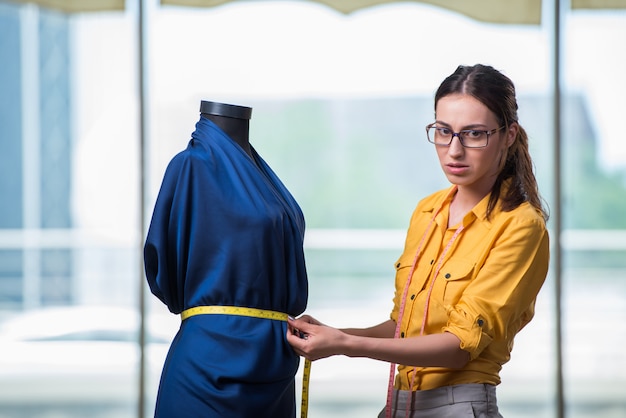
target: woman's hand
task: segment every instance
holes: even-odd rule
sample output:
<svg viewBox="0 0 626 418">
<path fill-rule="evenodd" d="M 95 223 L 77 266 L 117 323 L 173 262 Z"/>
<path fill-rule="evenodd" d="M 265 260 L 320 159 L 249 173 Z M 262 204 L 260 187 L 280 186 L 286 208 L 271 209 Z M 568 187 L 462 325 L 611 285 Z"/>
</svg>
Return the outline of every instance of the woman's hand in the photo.
<svg viewBox="0 0 626 418">
<path fill-rule="evenodd" d="M 305 315 L 298 319 L 289 318 L 288 323 L 287 340 L 291 345 L 296 353 L 312 361 L 342 353 L 342 346 L 348 335 L 337 329 L 325 325 L 314 318 L 307 315 Z"/>
<path fill-rule="evenodd" d="M 298 319 L 288 318 L 287 340 L 296 353 L 312 361 L 336 355 L 345 355 L 351 357 L 365 357 L 392 363 L 425 367 L 463 368 L 470 359 L 468 353 L 460 348 L 460 339 L 449 332 L 404 338 L 393 338 L 393 321 L 389 320 L 374 327 L 363 329 L 350 329 L 340 330 L 324 325 L 312 317 L 306 315 Z"/>
</svg>

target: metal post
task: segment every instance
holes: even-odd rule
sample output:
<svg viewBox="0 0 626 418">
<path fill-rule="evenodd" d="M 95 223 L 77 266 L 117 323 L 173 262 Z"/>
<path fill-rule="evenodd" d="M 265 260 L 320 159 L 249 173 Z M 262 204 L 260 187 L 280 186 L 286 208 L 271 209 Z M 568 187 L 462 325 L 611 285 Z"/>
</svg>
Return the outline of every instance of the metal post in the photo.
<svg viewBox="0 0 626 418">
<path fill-rule="evenodd" d="M 562 285 L 562 246 L 561 242 L 562 224 L 561 217 L 562 213 L 561 200 L 561 118 L 561 39 L 561 0 L 554 0 L 553 67 L 553 91 L 554 167 L 553 177 L 554 185 L 554 210 L 552 216 L 554 228 L 554 242 L 551 256 L 553 273 L 555 282 L 555 346 L 556 354 L 555 358 L 556 364 L 555 374 L 556 386 L 556 417 L 565 418 L 565 409 L 563 384 L 562 349 L 562 317 L 561 313 Z"/>
<path fill-rule="evenodd" d="M 139 281 L 138 286 L 140 323 L 139 336 L 140 354 L 139 367 L 138 408 L 137 412 L 138 418 L 145 418 L 146 414 L 145 408 L 146 404 L 146 349 L 146 303 L 143 258 L 143 245 L 145 241 L 145 165 L 147 120 L 146 109 L 147 105 L 145 79 L 146 58 L 145 21 L 146 23 L 145 0 L 138 0 L 138 64 L 139 110 L 140 123 L 139 130 L 139 192 L 139 231 L 138 254 L 139 264 L 138 275 Z"/>
<path fill-rule="evenodd" d="M 23 148 L 22 155 L 23 195 L 22 199 L 23 209 L 23 229 L 25 238 L 23 252 L 23 286 L 22 295 L 23 299 L 22 308 L 25 310 L 41 306 L 41 250 L 40 245 L 41 223 L 41 146 L 40 123 L 40 72 L 39 53 L 40 49 L 39 40 L 39 7 L 30 3 L 21 7 L 20 12 L 20 50 L 22 83 L 21 81 Z"/>
</svg>

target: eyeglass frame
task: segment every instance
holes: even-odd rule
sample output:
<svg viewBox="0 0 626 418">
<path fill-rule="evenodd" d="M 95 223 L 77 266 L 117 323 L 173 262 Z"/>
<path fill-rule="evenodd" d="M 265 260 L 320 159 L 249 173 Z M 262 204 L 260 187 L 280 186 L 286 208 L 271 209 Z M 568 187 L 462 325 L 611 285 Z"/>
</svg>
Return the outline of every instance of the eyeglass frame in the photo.
<svg viewBox="0 0 626 418">
<path fill-rule="evenodd" d="M 491 130 L 469 129 L 461 130 L 458 132 L 454 132 L 449 128 L 452 132 L 450 137 L 450 141 L 446 144 L 441 144 L 433 142 L 430 138 L 429 133 L 430 128 L 436 128 L 436 122 L 426 125 L 427 141 L 437 146 L 444 146 L 449 147 L 451 144 L 455 136 L 459 138 L 459 142 L 464 148 L 477 149 L 484 148 L 488 146 L 490 136 L 506 127 L 506 125 Z M 468 132 L 481 132 L 487 134 L 487 139 L 485 145 L 475 146 L 468 146 L 464 144 L 461 134 Z"/>
</svg>

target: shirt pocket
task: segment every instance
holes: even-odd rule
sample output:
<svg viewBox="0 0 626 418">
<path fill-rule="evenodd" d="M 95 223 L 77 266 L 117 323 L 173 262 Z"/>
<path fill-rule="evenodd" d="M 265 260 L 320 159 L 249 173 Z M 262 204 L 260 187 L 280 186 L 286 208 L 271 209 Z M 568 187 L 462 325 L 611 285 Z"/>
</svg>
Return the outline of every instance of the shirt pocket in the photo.
<svg viewBox="0 0 626 418">
<path fill-rule="evenodd" d="M 462 260 L 449 260 L 441 269 L 440 275 L 445 281 L 444 298 L 443 296 L 444 305 L 454 305 L 459 301 L 465 290 L 473 278 L 473 274 L 475 267 L 475 263 L 473 262 Z"/>
<path fill-rule="evenodd" d="M 404 255 L 399 258 L 394 265 L 396 272 L 396 293 L 401 294 L 403 291 L 414 263 L 415 259 L 415 254 Z M 420 259 L 413 272 L 413 276 L 411 280 L 411 288 L 416 289 L 421 289 L 424 285 L 429 275 L 428 270 L 431 266 L 423 263 Z"/>
</svg>

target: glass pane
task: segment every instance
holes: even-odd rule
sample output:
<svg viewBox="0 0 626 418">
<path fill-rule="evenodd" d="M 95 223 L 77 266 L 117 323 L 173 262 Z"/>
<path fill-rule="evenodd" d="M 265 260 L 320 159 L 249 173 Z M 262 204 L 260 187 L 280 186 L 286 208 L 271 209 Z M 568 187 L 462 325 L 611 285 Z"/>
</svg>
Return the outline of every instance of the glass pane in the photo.
<svg viewBox="0 0 626 418">
<path fill-rule="evenodd" d="M 438 84 L 460 64 L 487 63 L 505 71 L 517 83 L 521 120 L 532 139 L 532 150 L 546 199 L 550 199 L 552 175 L 549 31 L 540 27 L 486 25 L 437 8 L 416 4 L 402 4 L 371 8 L 347 16 L 309 2 L 257 2 L 209 9 L 159 9 L 153 22 L 151 90 L 153 101 L 149 201 L 154 202 L 166 165 L 175 154 L 185 148 L 198 119 L 201 99 L 252 107 L 251 142 L 296 197 L 304 212 L 307 224 L 306 253 L 310 284 L 309 313 L 334 326 L 371 326 L 387 319 L 392 307 L 394 264 L 402 249 L 408 221 L 418 199 L 447 185 L 424 127 L 433 121 L 433 94 Z M 502 413 L 507 417 L 553 416 L 553 369 L 553 299 L 548 285 L 538 301 L 536 320 L 522 332 L 510 363 L 506 365 L 500 393 Z M 311 416 L 375 416 L 385 404 L 389 364 L 369 360 L 338 357 L 313 363 L 309 405 Z M 154 310 L 161 312 L 164 308 L 155 302 Z"/>
<path fill-rule="evenodd" d="M 0 417 L 86 417 L 129 417 L 137 415 L 139 357 L 137 295 L 140 268 L 138 222 L 138 153 L 137 128 L 135 60 L 115 60 L 122 47 L 134 44 L 134 20 L 124 12 L 74 16 L 27 4 L 0 2 L 0 138 L 0 279 Z M 155 352 L 166 350 L 169 341 L 152 331 L 149 349 Z M 123 129 L 112 132 L 110 127 L 120 126 L 121 115 L 127 119 Z"/>
<path fill-rule="evenodd" d="M 406 3 L 374 7 L 345 16 L 314 2 L 249 2 L 206 9 L 148 6 L 149 147 L 147 180 L 147 212 L 151 211 L 167 162 L 187 144 L 198 117 L 200 99 L 252 106 L 251 142 L 300 202 L 307 221 L 306 253 L 310 284 L 309 313 L 334 326 L 367 326 L 387 319 L 392 304 L 393 264 L 402 249 L 406 225 L 418 199 L 446 185 L 423 127 L 433 119 L 432 96 L 440 81 L 459 64 L 487 63 L 502 70 L 517 83 L 521 123 L 527 130 L 541 190 L 548 203 L 554 202 L 553 182 L 550 17 L 544 17 L 541 27 L 484 24 L 432 6 Z M 0 416 L 132 417 L 137 415 L 139 347 L 137 343 L 139 259 L 139 133 L 136 10 L 70 16 L 29 5 L 0 2 L 0 239 Z M 615 39 L 626 39 L 624 11 L 568 11 L 564 11 L 563 98 L 563 304 L 565 396 L 568 416 L 610 418 L 625 415 L 623 335 L 626 232 L 625 149 L 619 129 L 624 110 L 626 52 L 615 46 Z M 498 394 L 503 415 L 509 417 L 554 417 L 555 320 L 553 272 L 537 300 L 535 320 L 518 335 L 510 362 L 504 366 Z M 384 406 L 389 365 L 375 361 L 337 357 L 313 364 L 309 416 L 374 416 Z M 180 320 L 148 294 L 146 416 L 151 416 L 164 357 Z"/>
<path fill-rule="evenodd" d="M 619 67 L 626 65 L 626 50 L 611 47 L 614 39 L 623 39 L 626 35 L 626 12 L 622 10 L 598 11 L 579 11 L 568 14 L 564 35 L 568 39 L 564 54 L 564 81 L 567 88 L 564 117 L 563 158 L 564 224 L 566 229 L 563 238 L 564 252 L 564 302 L 563 307 L 564 371 L 567 412 L 570 417 L 618 417 L 626 414 L 626 375 L 626 355 L 619 347 L 623 347 L 625 340 L 623 320 L 626 316 L 626 218 L 622 215 L 626 209 L 626 152 L 622 132 L 622 116 L 626 110 L 622 97 L 626 92 L 626 82 Z M 601 66 L 588 64 L 598 60 L 603 61 Z"/>
</svg>

